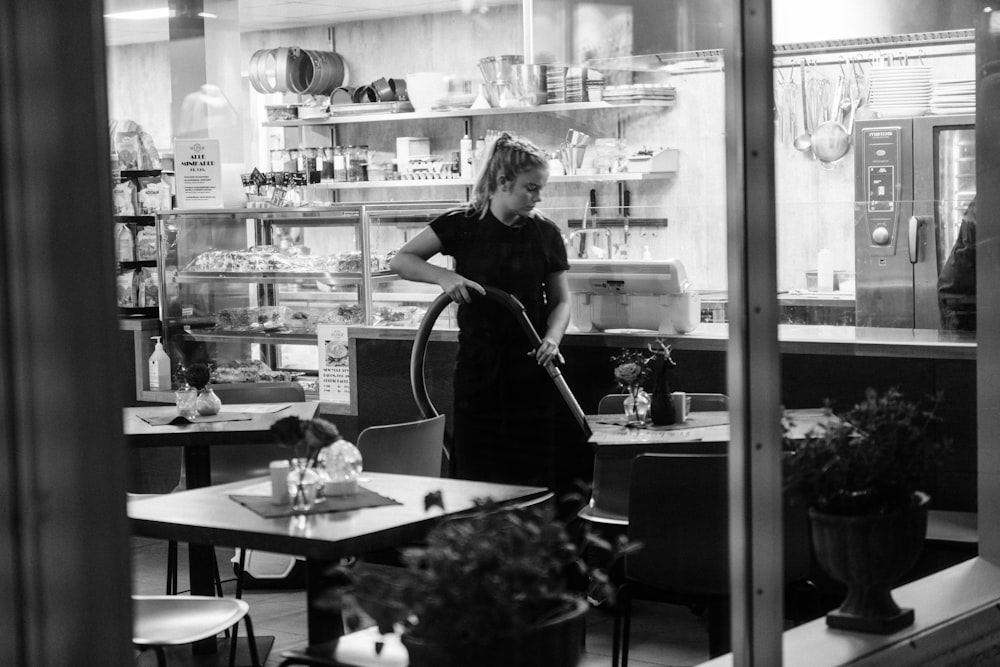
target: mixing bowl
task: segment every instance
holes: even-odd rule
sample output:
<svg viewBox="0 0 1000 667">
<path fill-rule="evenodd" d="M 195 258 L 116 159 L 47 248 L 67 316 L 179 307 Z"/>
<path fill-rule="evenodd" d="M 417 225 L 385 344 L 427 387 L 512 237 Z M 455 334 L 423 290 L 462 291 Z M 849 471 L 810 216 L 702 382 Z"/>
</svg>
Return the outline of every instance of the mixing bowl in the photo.
<svg viewBox="0 0 1000 667">
<path fill-rule="evenodd" d="M 433 109 L 436 104 L 448 96 L 449 92 L 449 75 L 444 72 L 418 72 L 407 74 L 405 78 L 407 93 L 415 111 L 427 111 Z"/>
<path fill-rule="evenodd" d="M 515 95 L 523 106 L 537 106 L 546 102 L 547 95 L 546 76 L 545 66 L 533 64 L 515 64 L 512 69 L 512 87 Z"/>
</svg>

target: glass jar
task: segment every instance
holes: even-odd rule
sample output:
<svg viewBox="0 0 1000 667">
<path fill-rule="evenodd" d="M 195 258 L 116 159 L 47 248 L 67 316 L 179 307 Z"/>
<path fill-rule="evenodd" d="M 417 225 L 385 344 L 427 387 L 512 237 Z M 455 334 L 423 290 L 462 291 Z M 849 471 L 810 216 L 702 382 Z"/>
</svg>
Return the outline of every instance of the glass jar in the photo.
<svg viewBox="0 0 1000 667">
<path fill-rule="evenodd" d="M 341 439 L 322 449 L 317 460 L 320 465 L 326 471 L 327 479 L 324 485 L 324 495 L 329 496 L 350 494 L 357 492 L 357 482 L 363 468 L 362 457 L 360 452 L 351 442 Z"/>
<path fill-rule="evenodd" d="M 348 180 L 347 165 L 347 160 L 344 148 L 338 145 L 334 149 L 334 181 L 346 182 Z"/>
</svg>

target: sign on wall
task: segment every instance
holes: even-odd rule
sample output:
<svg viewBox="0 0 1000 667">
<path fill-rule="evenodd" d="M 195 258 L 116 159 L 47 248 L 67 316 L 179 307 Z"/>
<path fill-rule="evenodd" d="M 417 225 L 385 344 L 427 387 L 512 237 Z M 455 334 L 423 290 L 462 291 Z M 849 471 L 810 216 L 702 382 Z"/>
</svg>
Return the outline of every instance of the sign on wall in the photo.
<svg viewBox="0 0 1000 667">
<path fill-rule="evenodd" d="M 175 143 L 175 183 L 178 208 L 223 208 L 220 148 L 219 139 L 201 139 L 183 140 L 177 139 Z"/>
<path fill-rule="evenodd" d="M 347 326 L 332 324 L 317 324 L 319 360 L 319 401 L 349 404 L 351 399 L 350 384 L 350 364 Z"/>
</svg>

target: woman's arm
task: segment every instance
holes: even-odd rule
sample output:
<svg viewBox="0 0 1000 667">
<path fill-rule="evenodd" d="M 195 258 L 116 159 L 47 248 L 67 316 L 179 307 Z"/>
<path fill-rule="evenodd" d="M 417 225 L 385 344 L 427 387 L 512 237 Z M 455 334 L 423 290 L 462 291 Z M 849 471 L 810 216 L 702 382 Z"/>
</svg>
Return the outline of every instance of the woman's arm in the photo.
<svg viewBox="0 0 1000 667">
<path fill-rule="evenodd" d="M 390 269 L 405 279 L 439 285 L 456 303 L 468 303 L 470 299 L 469 288 L 485 294 L 485 289 L 477 283 L 466 278 L 451 270 L 431 264 L 427 260 L 442 250 L 442 242 L 431 227 L 427 227 L 404 245 L 391 260 Z"/>
<path fill-rule="evenodd" d="M 546 293 L 549 312 L 546 331 L 542 339 L 542 343 L 535 352 L 536 359 L 541 366 L 554 359 L 564 361 L 559 351 L 559 345 L 568 325 L 570 318 L 570 309 L 568 279 L 565 270 L 549 274 L 546 283 Z"/>
</svg>

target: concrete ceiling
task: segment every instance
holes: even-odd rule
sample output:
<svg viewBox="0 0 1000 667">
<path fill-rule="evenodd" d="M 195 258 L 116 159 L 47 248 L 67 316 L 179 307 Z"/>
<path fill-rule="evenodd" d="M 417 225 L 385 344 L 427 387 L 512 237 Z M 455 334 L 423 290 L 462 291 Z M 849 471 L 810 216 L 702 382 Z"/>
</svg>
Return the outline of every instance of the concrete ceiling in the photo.
<svg viewBox="0 0 1000 667">
<path fill-rule="evenodd" d="M 519 0 L 204 0 L 205 11 L 210 12 L 222 3 L 237 2 L 239 27 L 241 32 L 288 29 L 309 26 L 322 26 L 354 21 L 453 11 L 484 11 L 488 5 L 510 4 Z M 136 20 L 105 18 L 106 42 L 110 46 L 155 41 L 168 41 L 167 18 Z M 165 8 L 168 0 L 105 0 L 104 14 L 161 8 Z"/>
</svg>

